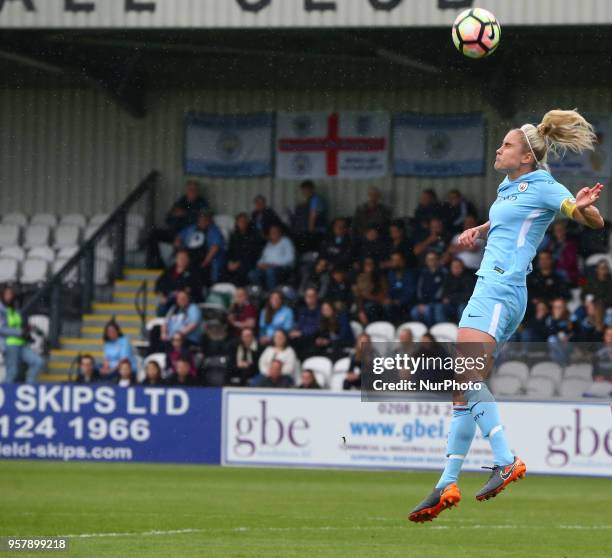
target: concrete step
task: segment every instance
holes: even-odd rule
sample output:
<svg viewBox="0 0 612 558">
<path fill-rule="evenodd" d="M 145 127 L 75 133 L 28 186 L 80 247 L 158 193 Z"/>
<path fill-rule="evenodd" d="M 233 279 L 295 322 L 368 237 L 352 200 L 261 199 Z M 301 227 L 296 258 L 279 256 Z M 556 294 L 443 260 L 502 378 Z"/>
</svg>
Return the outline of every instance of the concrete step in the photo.
<svg viewBox="0 0 612 558">
<path fill-rule="evenodd" d="M 93 339 L 91 338 L 78 338 L 60 337 L 60 344 L 62 349 L 69 350 L 76 350 L 80 352 L 90 352 L 96 350 L 101 350 L 103 346 L 103 342 L 102 338 Z"/>
<path fill-rule="evenodd" d="M 114 283 L 114 292 L 127 292 L 136 293 L 140 289 L 142 284 L 142 280 L 137 280 L 126 279 L 122 280 L 116 280 Z M 155 286 L 155 280 L 147 280 L 147 289 L 149 293 L 153 293 Z"/>
<path fill-rule="evenodd" d="M 82 338 L 95 339 L 102 339 L 103 336 L 104 324 L 90 326 L 92 325 L 83 325 L 80 332 Z M 121 328 L 124 334 L 129 335 L 133 337 L 139 337 L 141 333 L 140 327 L 128 326 L 129 327 L 122 326 L 119 320 L 118 320 L 121 326 Z"/>
<path fill-rule="evenodd" d="M 134 292 L 131 292 L 113 291 L 113 302 L 120 303 L 129 303 L 134 304 L 138 297 L 139 304 L 143 302 L 142 294 L 138 295 Z M 154 293 L 150 292 L 147 295 L 147 304 L 157 302 L 157 297 Z"/>
<path fill-rule="evenodd" d="M 154 280 L 164 271 L 161 269 L 156 269 L 134 268 L 124 268 L 124 278 L 128 280 Z"/>
<path fill-rule="evenodd" d="M 117 315 L 121 314 L 134 316 L 138 316 L 138 313 L 133 303 L 94 303 L 92 306 L 92 310 L 94 314 Z M 148 304 L 146 308 L 148 316 L 149 315 L 154 317 L 156 309 L 156 304 Z"/>
<path fill-rule="evenodd" d="M 57 362 L 62 362 L 69 363 L 73 361 L 77 356 L 86 352 L 92 356 L 96 359 L 101 361 L 104 356 L 103 350 L 99 349 L 90 351 L 86 351 L 73 349 L 53 349 L 50 351 L 49 366 L 50 366 Z"/>
<path fill-rule="evenodd" d="M 38 381 L 47 383 L 52 382 L 66 382 L 70 381 L 69 374 L 65 373 L 54 373 L 50 374 L 42 374 L 38 377 Z"/>
<path fill-rule="evenodd" d="M 113 314 L 107 313 L 101 313 L 99 314 L 86 314 L 82 316 L 83 326 L 104 326 L 113 316 Z M 141 321 L 139 315 L 116 314 L 114 317 L 121 327 L 134 326 L 139 325 Z"/>
</svg>

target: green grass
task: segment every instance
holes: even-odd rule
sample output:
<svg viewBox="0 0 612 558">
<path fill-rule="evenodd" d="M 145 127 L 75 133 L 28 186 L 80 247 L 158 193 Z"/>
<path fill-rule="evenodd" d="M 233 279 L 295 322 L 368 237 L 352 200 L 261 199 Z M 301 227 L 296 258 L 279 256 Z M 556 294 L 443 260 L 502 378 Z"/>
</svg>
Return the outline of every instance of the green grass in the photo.
<svg viewBox="0 0 612 558">
<path fill-rule="evenodd" d="M 557 558 L 608 557 L 612 546 L 611 480 L 607 479 L 528 477 L 493 500 L 480 504 L 472 497 L 487 475 L 465 474 L 460 481 L 464 498 L 458 508 L 445 512 L 434 522 L 416 526 L 406 521 L 406 513 L 430 491 L 438 475 L 427 473 L 373 472 L 255 469 L 154 465 L 0 461 L 0 535 L 40 536 L 92 534 L 96 536 L 71 539 L 70 557 L 181 557 L 314 557 L 374 557 L 473 558 L 486 557 Z M 192 529 L 190 533 L 158 534 L 150 532 Z M 98 536 L 103 533 L 122 533 L 126 536 Z"/>
</svg>

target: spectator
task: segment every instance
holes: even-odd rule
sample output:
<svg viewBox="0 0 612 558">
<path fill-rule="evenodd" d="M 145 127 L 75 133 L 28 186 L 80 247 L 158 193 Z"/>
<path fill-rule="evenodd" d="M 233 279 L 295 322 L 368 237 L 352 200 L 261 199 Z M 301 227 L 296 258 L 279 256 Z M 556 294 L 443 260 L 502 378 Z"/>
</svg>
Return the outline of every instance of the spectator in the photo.
<svg viewBox="0 0 612 558">
<path fill-rule="evenodd" d="M 257 315 L 257 310 L 253 304 L 249 301 L 247 290 L 243 286 L 236 289 L 233 302 L 229 309 L 227 317 L 228 323 L 232 326 L 234 335 L 239 336 L 244 328 L 254 329 L 256 325 Z"/>
<path fill-rule="evenodd" d="M 572 340 L 576 342 L 589 343 L 594 343 L 601 342 L 603 338 L 604 320 L 605 309 L 601 301 L 595 301 L 593 295 L 587 295 L 584 306 L 581 312 L 576 312 L 572 317 L 574 332 Z"/>
<path fill-rule="evenodd" d="M 363 271 L 358 274 L 353 290 L 354 297 L 358 307 L 358 317 L 362 324 L 385 319 L 386 315 L 384 304 L 387 295 L 388 287 L 387 280 L 381 272 L 375 260 L 371 258 L 366 258 L 363 263 Z"/>
<path fill-rule="evenodd" d="M 476 275 L 471 271 L 466 270 L 461 259 L 455 257 L 450 264 L 450 272 L 446 277 L 443 285 L 442 294 L 442 301 L 434 308 L 434 318 L 436 322 L 452 321 L 458 323 L 467 304 L 473 292 L 476 281 Z"/>
<path fill-rule="evenodd" d="M 191 302 L 190 295 L 184 290 L 179 290 L 176 295 L 176 302 L 161 328 L 161 342 L 168 343 L 173 336 L 178 333 L 182 335 L 187 346 L 199 346 L 202 339 L 202 316 L 200 308 L 195 304 Z"/>
<path fill-rule="evenodd" d="M 313 269 L 309 272 L 303 273 L 303 277 L 298 291 L 303 295 L 308 287 L 314 287 L 320 299 L 326 296 L 330 280 L 330 274 L 328 270 L 328 262 L 323 258 L 318 258 Z"/>
<path fill-rule="evenodd" d="M 412 330 L 408 327 L 404 327 L 400 329 L 398 337 L 398 342 L 393 350 L 396 353 L 402 355 L 412 355 L 416 348 L 416 345 L 414 341 L 413 336 Z"/>
<path fill-rule="evenodd" d="M 293 328 L 294 320 L 292 310 L 285 304 L 281 293 L 275 291 L 270 294 L 266 306 L 261 310 L 259 324 L 260 342 L 263 346 L 271 343 L 274 333 L 278 330 L 282 330 L 287 333 Z"/>
<path fill-rule="evenodd" d="M 347 313 L 343 311 L 337 312 L 333 305 L 330 301 L 324 301 L 321 305 L 321 318 L 318 332 L 314 342 L 315 350 L 315 354 L 324 354 L 334 361 L 342 357 L 346 349 L 354 345 L 354 337 Z"/>
<path fill-rule="evenodd" d="M 369 335 L 362 333 L 358 338 L 355 346 L 353 355 L 351 357 L 348 369 L 343 384 L 343 390 L 360 389 L 361 387 L 361 374 L 364 364 L 365 354 L 367 350 L 371 350 L 370 344 L 371 342 Z"/>
<path fill-rule="evenodd" d="M 292 344 L 301 360 L 313 355 L 315 346 L 315 340 L 319 332 L 321 317 L 321 313 L 316 288 L 310 287 L 306 289 L 304 296 L 304 305 L 298 310 L 297 319 L 295 326 L 289 333 L 289 337 L 292 341 Z"/>
<path fill-rule="evenodd" d="M 570 341 L 573 333 L 573 325 L 570 319 L 570 314 L 566 302 L 563 298 L 559 297 L 552 301 L 551 310 L 551 314 L 546 321 L 548 332 L 547 342 L 551 359 L 564 367 L 569 361 L 572 349 Z"/>
<path fill-rule="evenodd" d="M 404 257 L 406 269 L 417 269 L 418 261 L 414 253 L 414 243 L 406 237 L 404 221 L 398 218 L 392 222 L 389 228 L 390 240 L 391 240 L 388 255 L 389 259 L 381 264 L 381 267 L 385 269 L 392 267 L 391 258 L 391 254 L 394 252 L 400 252 Z"/>
<path fill-rule="evenodd" d="M 434 252 L 441 257 L 446 251 L 449 243 L 442 220 L 438 218 L 432 218 L 429 223 L 428 229 L 425 233 L 417 234 L 417 242 L 414 249 L 415 254 L 422 262 L 427 254 L 427 253 Z"/>
<path fill-rule="evenodd" d="M 313 371 L 309 369 L 304 369 L 301 373 L 301 384 L 299 385 L 299 389 L 319 389 L 322 387 L 318 383 L 315 375 Z"/>
<path fill-rule="evenodd" d="M 225 241 L 220 229 L 215 225 L 212 219 L 212 213 L 208 211 L 203 211 L 198 216 L 196 224 L 188 226 L 180 232 L 175 243 L 177 248 L 182 247 L 188 250 L 193 268 L 198 273 L 201 284 L 208 286 L 219 281 L 224 267 L 225 259 Z"/>
<path fill-rule="evenodd" d="M 527 275 L 527 284 L 529 300 L 533 306 L 541 300 L 548 302 L 560 297 L 567 300 L 570 298 L 569 284 L 554 270 L 554 264 L 552 255 L 549 251 L 543 250 L 537 255 L 538 269 Z"/>
<path fill-rule="evenodd" d="M 189 361 L 191 365 L 190 373 L 195 377 L 197 373 L 192 353 L 186 345 L 184 337 L 180 332 L 176 332 L 172 337 L 170 346 L 166 353 L 166 364 L 165 368 L 168 373 L 176 372 L 177 362 L 181 359 Z M 163 374 L 164 377 L 167 374 Z"/>
<path fill-rule="evenodd" d="M 456 189 L 451 189 L 447 195 L 447 202 L 443 205 L 442 210 L 443 219 L 445 227 L 451 234 L 459 234 L 463 229 L 463 225 L 467 216 L 470 215 L 475 217 L 477 213 L 475 207 L 463 197 L 460 191 Z"/>
<path fill-rule="evenodd" d="M 353 234 L 359 238 L 364 236 L 368 228 L 373 227 L 380 231 L 386 231 L 391 219 L 391 210 L 386 206 L 380 203 L 381 191 L 374 187 L 368 188 L 368 201 L 364 204 L 359 206 L 356 211 L 353 222 Z"/>
<path fill-rule="evenodd" d="M 171 374 L 168 379 L 167 385 L 187 387 L 197 386 L 201 385 L 198 377 L 191 374 L 191 363 L 186 359 L 180 358 L 176 364 L 176 371 Z"/>
<path fill-rule="evenodd" d="M 201 301 L 201 285 L 197 276 L 192 270 L 188 250 L 181 249 L 176 252 L 174 265 L 166 269 L 157 280 L 155 286 L 155 292 L 158 296 L 157 317 L 163 317 L 175 303 L 176 292 L 180 290 L 185 290 L 190 293 L 195 301 Z"/>
<path fill-rule="evenodd" d="M 290 239 L 282 234 L 282 229 L 277 225 L 272 225 L 269 230 L 269 239 L 257 264 L 257 268 L 248 273 L 250 282 L 266 288 L 268 290 L 272 290 L 281 282 L 287 280 L 295 263 L 295 252 L 293 244 Z"/>
<path fill-rule="evenodd" d="M 130 362 L 131 370 L 136 370 L 137 364 L 129 337 L 123 334 L 119 325 L 113 319 L 105 325 L 103 334 L 104 348 L 104 357 L 103 364 L 100 370 L 100 377 L 105 380 L 114 381 L 118 375 L 120 362 L 126 359 Z"/>
<path fill-rule="evenodd" d="M 555 262 L 555 271 L 568 283 L 573 286 L 576 286 L 579 278 L 578 259 L 578 247 L 576 242 L 567 236 L 567 227 L 565 221 L 556 221 L 552 226 L 552 238 L 544 245 L 552 254 L 553 261 Z"/>
<path fill-rule="evenodd" d="M 460 234 L 456 233 L 447 249 L 445 256 L 445 261 L 448 262 L 454 257 L 460 259 L 463 263 L 465 268 L 474 272 L 479 269 L 484 253 L 485 240 L 478 238 L 474 243 L 474 247 L 467 247 L 459 245 L 458 241 Z M 476 218 L 472 215 L 468 215 L 464 220 L 463 231 L 473 228 L 477 226 Z"/>
<path fill-rule="evenodd" d="M 396 325 L 408 319 L 411 304 L 413 304 L 416 290 L 416 273 L 406 268 L 405 259 L 402 252 L 395 252 L 391 254 L 390 263 L 390 268 L 387 273 L 387 281 L 388 287 L 387 296 L 385 303 L 388 319 Z"/>
<path fill-rule="evenodd" d="M 154 229 L 147 242 L 147 263 L 149 267 L 164 267 L 161 257 L 159 247 L 159 243 L 167 243 L 172 244 L 180 231 L 189 226 L 195 224 L 198 214 L 202 211 L 208 209 L 208 202 L 200 195 L 199 188 L 199 183 L 194 180 L 189 180 L 186 184 L 185 194 L 175 202 L 166 217 L 165 223 L 165 227 Z"/>
<path fill-rule="evenodd" d="M 346 219 L 342 218 L 338 218 L 333 221 L 331 235 L 323 242 L 319 252 L 320 257 L 328 261 L 331 266 L 338 266 L 349 267 L 352 262 L 353 247 L 347 224 Z"/>
<path fill-rule="evenodd" d="M 79 368 L 75 379 L 75 383 L 80 384 L 91 384 L 99 381 L 99 374 L 95 364 L 94 358 L 88 354 L 84 354 L 79 357 Z"/>
<path fill-rule="evenodd" d="M 291 388 L 294 384 L 292 377 L 282 373 L 283 367 L 283 363 L 278 360 L 273 360 L 270 365 L 266 375 L 262 380 L 258 387 L 269 388 Z"/>
<path fill-rule="evenodd" d="M 593 360 L 593 380 L 596 382 L 612 382 L 612 327 L 606 327 L 603 336 L 603 346 L 599 349 L 597 351 Z"/>
<path fill-rule="evenodd" d="M 419 202 L 414 214 L 415 232 L 417 235 L 426 235 L 429 229 L 430 221 L 435 218 L 438 219 L 442 218 L 443 212 L 442 207 L 434 190 L 430 189 L 427 189 L 420 193 Z"/>
<path fill-rule="evenodd" d="M 135 376 L 129 359 L 125 358 L 120 361 L 118 368 L 118 373 L 116 378 L 116 382 L 119 387 L 129 387 L 135 384 Z"/>
<path fill-rule="evenodd" d="M 231 377 L 236 379 L 236 383 L 243 386 L 248 384 L 251 379 L 257 375 L 258 371 L 258 363 L 260 355 L 260 348 L 252 328 L 245 327 L 242 331 L 231 361 Z"/>
<path fill-rule="evenodd" d="M 331 271 L 329 285 L 325 297 L 328 300 L 332 303 L 337 311 L 348 311 L 353 303 L 352 287 L 347 277 L 347 274 L 344 268 L 336 266 Z"/>
<path fill-rule="evenodd" d="M 311 251 L 317 251 L 320 243 L 325 233 L 327 222 L 326 210 L 324 200 L 315 192 L 315 185 L 313 181 L 309 180 L 303 182 L 300 186 L 304 201 L 296 206 L 292 221 L 292 232 L 298 252 L 303 253 Z"/>
<path fill-rule="evenodd" d="M 28 367 L 26 374 L 26 382 L 31 384 L 36 382 L 39 374 L 44 365 L 43 358 L 28 346 L 28 326 L 22 315 L 17 308 L 15 290 L 9 286 L 3 288 L 0 304 L 0 352 L 4 353 L 4 359 L 6 363 L 6 383 L 16 382 L 21 364 L 25 363 Z"/>
<path fill-rule="evenodd" d="M 609 265 L 607 260 L 603 259 L 597 263 L 594 275 L 587 279 L 586 283 L 582 289 L 582 296 L 585 297 L 589 294 L 594 295 L 594 300 L 602 302 L 606 307 L 612 306 L 612 277 Z"/>
<path fill-rule="evenodd" d="M 274 334 L 273 339 L 273 343 L 264 350 L 259 359 L 258 364 L 259 373 L 263 376 L 266 375 L 272 361 L 276 360 L 282 363 L 282 374 L 293 375 L 298 366 L 298 362 L 296 354 L 293 348 L 288 345 L 288 338 L 286 333 L 282 330 L 277 330 Z"/>
<path fill-rule="evenodd" d="M 447 274 L 445 269 L 441 267 L 438 254 L 434 252 L 430 252 L 426 255 L 425 262 L 425 266 L 421 271 L 417 283 L 417 289 L 416 296 L 417 304 L 412 308 L 411 315 L 412 319 L 416 321 L 422 321 L 430 327 L 436 322 L 435 311 L 436 305 L 442 301 L 442 293 Z"/>
<path fill-rule="evenodd" d="M 529 343 L 545 343 L 549 335 L 549 324 L 548 320 L 549 314 L 549 308 L 547 302 L 541 301 L 536 304 L 535 313 L 533 317 L 526 321 L 524 329 L 519 333 L 519 338 L 523 344 L 523 352 L 529 352 Z"/>
<path fill-rule="evenodd" d="M 260 194 L 254 198 L 254 209 L 251 215 L 251 225 L 262 241 L 267 239 L 270 227 L 274 225 L 279 227 L 284 232 L 284 226 L 278 214 L 271 208 L 267 206 L 266 198 Z"/>
<path fill-rule="evenodd" d="M 164 385 L 164 383 L 162 375 L 162 371 L 158 363 L 154 360 L 150 360 L 145 367 L 145 378 L 142 380 L 141 385 L 146 386 L 159 386 Z"/>
<path fill-rule="evenodd" d="M 378 229 L 373 226 L 368 226 L 365 233 L 365 237 L 357 240 L 357 247 L 356 259 L 359 262 L 363 262 L 366 258 L 370 258 L 379 263 L 383 262 L 388 256 L 387 242 L 384 242 L 381 238 Z"/>
<path fill-rule="evenodd" d="M 250 222 L 247 214 L 243 212 L 237 215 L 235 221 L 235 227 L 230 237 L 227 258 L 226 274 L 225 280 L 239 286 L 245 286 L 248 282 L 248 272 L 255 267 L 263 245 L 262 239 L 258 234 Z"/>
</svg>

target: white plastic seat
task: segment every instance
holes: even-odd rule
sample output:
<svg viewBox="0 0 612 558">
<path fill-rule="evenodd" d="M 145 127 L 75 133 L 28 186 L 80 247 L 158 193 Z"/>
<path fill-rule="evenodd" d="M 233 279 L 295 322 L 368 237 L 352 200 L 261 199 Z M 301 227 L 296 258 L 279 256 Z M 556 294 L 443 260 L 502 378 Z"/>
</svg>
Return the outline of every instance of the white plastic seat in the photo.
<svg viewBox="0 0 612 558">
<path fill-rule="evenodd" d="M 526 395 L 533 398 L 542 398 L 546 399 L 552 397 L 555 391 L 555 386 L 552 379 L 544 377 L 532 377 L 527 379 L 525 386 Z"/>
<path fill-rule="evenodd" d="M 22 262 L 25 258 L 25 250 L 19 246 L 8 246 L 0 248 L 0 258 L 9 258 L 17 260 L 18 262 Z"/>
<path fill-rule="evenodd" d="M 98 228 L 109 218 L 110 214 L 94 214 L 90 219 L 88 225 L 88 227 L 93 227 Z"/>
<path fill-rule="evenodd" d="M 165 370 L 166 366 L 166 354 L 161 352 L 157 353 L 153 353 L 148 355 L 144 360 L 143 366 L 146 367 L 149 362 L 153 361 L 157 363 L 160 367 L 162 374 Z"/>
<path fill-rule="evenodd" d="M 48 213 L 39 213 L 32 216 L 30 220 L 30 225 L 43 225 L 47 226 L 51 228 L 57 226 L 58 221 L 56 216 L 52 214 Z"/>
<path fill-rule="evenodd" d="M 565 369 L 564 378 L 576 378 L 588 381 L 592 381 L 592 364 L 574 364 L 566 367 Z"/>
<path fill-rule="evenodd" d="M 84 214 L 76 213 L 66 214 L 60 217 L 60 225 L 73 225 L 78 227 L 83 230 L 87 225 L 87 220 Z"/>
<path fill-rule="evenodd" d="M 361 323 L 357 321 L 353 320 L 351 322 L 350 320 L 350 325 L 354 338 L 357 339 L 363 332 L 363 327 Z"/>
<path fill-rule="evenodd" d="M 605 398 L 609 399 L 612 395 L 612 383 L 605 381 L 600 381 L 598 382 L 592 382 L 589 387 L 585 391 L 585 395 L 590 397 Z"/>
<path fill-rule="evenodd" d="M 557 384 L 561 381 L 563 374 L 561 366 L 554 362 L 550 361 L 536 363 L 531 369 L 530 373 L 531 377 L 546 377 L 552 380 Z"/>
<path fill-rule="evenodd" d="M 394 341 L 389 341 L 386 337 L 376 334 L 369 334 L 370 338 L 370 344 L 373 351 L 375 353 L 379 356 L 386 356 L 389 349 L 392 345 Z"/>
<path fill-rule="evenodd" d="M 37 328 L 42 331 L 42 332 L 46 337 L 49 333 L 50 321 L 48 315 L 38 314 L 37 315 L 33 315 L 28 318 L 28 323 L 32 326 Z"/>
<path fill-rule="evenodd" d="M 67 246 L 73 246 L 78 245 L 80 237 L 80 230 L 77 225 L 63 224 L 55 228 L 54 235 L 54 244 L 56 248 L 61 248 Z"/>
<path fill-rule="evenodd" d="M 26 259 L 23 264 L 22 268 L 20 281 L 25 284 L 34 284 L 46 281 L 49 265 L 47 261 L 38 258 L 36 259 Z"/>
<path fill-rule="evenodd" d="M 139 248 L 141 232 L 142 229 L 134 225 L 127 225 L 126 230 L 125 242 L 126 246 L 126 250 L 133 252 L 138 250 Z"/>
<path fill-rule="evenodd" d="M 66 275 L 62 278 L 62 284 L 71 283 L 73 284 L 78 282 L 78 264 Z M 70 258 L 58 258 L 52 262 L 52 274 L 55 274 L 61 270 L 64 265 L 68 262 Z"/>
<path fill-rule="evenodd" d="M 30 248 L 38 246 L 48 246 L 50 237 L 50 226 L 35 224 L 27 227 L 24 232 L 24 245 L 26 248 Z"/>
<path fill-rule="evenodd" d="M 458 331 L 457 325 L 451 322 L 442 322 L 432 326 L 429 331 L 430 333 L 436 340 L 446 342 L 456 342 Z"/>
<path fill-rule="evenodd" d="M 0 224 L 0 246 L 2 247 L 15 246 L 19 245 L 19 226 L 16 224 L 8 223 Z"/>
<path fill-rule="evenodd" d="M 343 391 L 343 386 L 345 378 L 344 375 L 336 374 L 331 377 L 330 383 L 330 387 L 331 391 L 335 392 L 339 392 Z"/>
<path fill-rule="evenodd" d="M 416 321 L 412 321 L 401 324 L 397 329 L 397 337 L 399 337 L 399 332 L 403 329 L 411 329 L 413 336 L 413 340 L 416 342 L 420 341 L 421 337 L 427 332 L 428 328 L 424 323 Z"/>
<path fill-rule="evenodd" d="M 498 369 L 497 372 L 498 375 L 510 376 L 514 376 L 518 378 L 521 382 L 525 382 L 529 376 L 529 370 L 528 366 L 524 363 L 520 361 L 508 361 L 501 364 Z"/>
<path fill-rule="evenodd" d="M 95 285 L 108 285 L 109 281 L 110 263 L 105 260 L 96 259 L 95 263 L 94 280 Z"/>
<path fill-rule="evenodd" d="M 612 270 L 612 255 L 605 253 L 597 253 L 591 255 L 586 259 L 585 264 L 586 267 L 590 267 L 595 266 L 602 260 L 606 260 L 609 266 Z"/>
<path fill-rule="evenodd" d="M 41 259 L 51 263 L 56 259 L 56 255 L 54 250 L 48 246 L 36 246 L 28 250 L 27 259 Z"/>
<path fill-rule="evenodd" d="M 578 399 L 582 398 L 584 393 L 587 392 L 591 385 L 590 381 L 580 378 L 570 377 L 562 380 L 559 389 L 560 397 L 566 399 Z"/>
<path fill-rule="evenodd" d="M 515 396 L 520 394 L 522 382 L 517 376 L 495 375 L 491 381 L 491 387 L 495 396 Z"/>
<path fill-rule="evenodd" d="M 224 282 L 220 283 L 217 283 L 212 286 L 211 292 L 214 292 L 222 294 L 229 295 L 233 301 L 235 296 L 236 290 L 236 286 L 231 283 Z"/>
<path fill-rule="evenodd" d="M 93 225 L 89 225 L 83 232 L 83 241 L 87 241 L 96 233 L 100 226 Z M 108 233 L 100 239 L 98 243 L 98 247 L 103 246 L 108 246 L 109 244 Z"/>
<path fill-rule="evenodd" d="M 317 380 L 322 387 L 329 385 L 329 381 L 332 375 L 333 364 L 329 358 L 322 356 L 315 356 L 306 359 L 302 364 L 301 369 L 308 369 L 312 370 L 317 378 Z M 323 379 L 323 384 L 319 380 L 319 375 Z"/>
<path fill-rule="evenodd" d="M 226 242 L 228 241 L 235 224 L 235 220 L 232 216 L 224 214 L 214 215 L 214 222 L 222 233 Z"/>
<path fill-rule="evenodd" d="M 18 270 L 19 266 L 18 262 L 16 259 L 0 257 L 0 283 L 15 282 L 17 281 Z"/>
<path fill-rule="evenodd" d="M 382 321 L 376 321 L 378 322 L 373 322 L 367 325 L 364 332 L 372 337 L 375 336 L 379 338 L 383 338 L 387 341 L 393 341 L 395 336 L 395 327 L 390 322 Z"/>
<path fill-rule="evenodd" d="M 68 259 L 78 252 L 79 248 L 79 246 L 76 245 L 72 246 L 66 246 L 58 249 L 57 256 L 59 258 L 63 258 Z"/>
<path fill-rule="evenodd" d="M 4 215 L 2 219 L 2 224 L 13 224 L 19 227 L 26 227 L 28 224 L 28 218 L 25 214 L 18 212 L 13 212 Z"/>
<path fill-rule="evenodd" d="M 350 365 L 351 357 L 343 357 L 334 363 L 333 368 L 333 375 L 339 374 L 343 375 L 347 373 Z"/>
</svg>

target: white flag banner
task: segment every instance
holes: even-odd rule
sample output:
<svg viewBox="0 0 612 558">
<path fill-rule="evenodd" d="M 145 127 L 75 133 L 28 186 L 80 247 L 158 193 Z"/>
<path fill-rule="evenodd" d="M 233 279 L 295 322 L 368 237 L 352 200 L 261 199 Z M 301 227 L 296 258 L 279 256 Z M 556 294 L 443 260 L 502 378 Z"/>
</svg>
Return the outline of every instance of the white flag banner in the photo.
<svg viewBox="0 0 612 558">
<path fill-rule="evenodd" d="M 463 114 L 433 115 L 410 113 L 394 115 L 394 171 L 396 175 L 442 177 L 484 174 L 485 161 L 484 156 L 486 133 L 485 121 L 481 114 Z"/>
<path fill-rule="evenodd" d="M 390 118 L 389 113 L 381 111 L 371 112 L 325 112 L 277 113 L 277 138 L 276 175 L 280 178 L 299 179 L 342 178 L 365 179 L 384 176 L 388 173 L 388 163 Z"/>
</svg>

